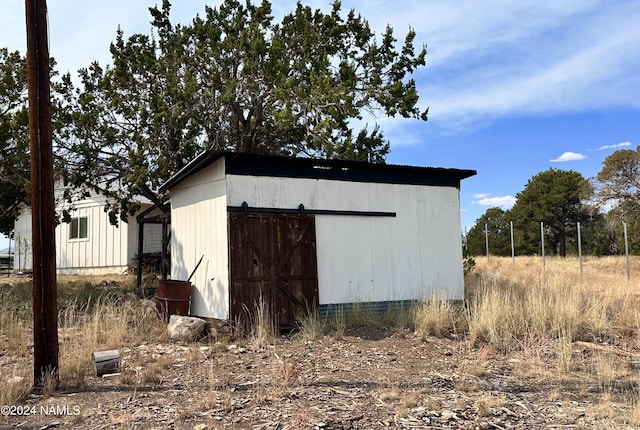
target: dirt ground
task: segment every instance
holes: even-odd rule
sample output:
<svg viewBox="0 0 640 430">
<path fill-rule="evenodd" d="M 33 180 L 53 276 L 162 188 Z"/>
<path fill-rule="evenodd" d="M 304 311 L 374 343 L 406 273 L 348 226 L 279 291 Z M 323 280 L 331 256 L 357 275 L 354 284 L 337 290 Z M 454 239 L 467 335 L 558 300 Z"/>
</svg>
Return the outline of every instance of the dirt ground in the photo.
<svg viewBox="0 0 640 430">
<path fill-rule="evenodd" d="M 0 428 L 159 429 L 365 429 L 386 428 L 527 429 L 634 428 L 636 408 L 612 387 L 625 381 L 612 382 L 605 391 L 602 382 L 579 370 L 595 357 L 597 349 L 574 344 L 574 372 L 557 371 L 557 359 L 540 352 L 534 357 L 531 352 L 503 355 L 485 345 L 474 347 L 463 339 L 423 338 L 415 333 L 382 327 L 335 336 L 310 337 L 295 333 L 272 340 L 265 346 L 248 339 L 239 341 L 179 343 L 169 341 L 132 345 L 120 348 L 122 374 L 105 378 L 92 375 L 85 379 L 83 387 L 63 390 L 50 397 L 31 395 L 11 412 L 4 408 Z M 0 372 L 7 376 L 19 366 L 32 366 L 28 358 L 9 362 L 0 353 Z M 636 364 L 630 356 L 620 357 L 611 349 L 611 359 L 627 361 L 629 369 Z M 20 406 L 23 416 L 9 415 L 18 412 Z"/>
</svg>

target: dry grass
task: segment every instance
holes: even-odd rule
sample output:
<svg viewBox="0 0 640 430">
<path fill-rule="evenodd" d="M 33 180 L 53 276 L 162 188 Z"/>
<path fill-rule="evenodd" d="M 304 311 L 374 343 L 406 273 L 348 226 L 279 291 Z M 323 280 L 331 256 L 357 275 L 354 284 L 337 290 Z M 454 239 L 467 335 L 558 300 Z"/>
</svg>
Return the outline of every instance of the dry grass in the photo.
<svg viewBox="0 0 640 430">
<path fill-rule="evenodd" d="M 340 307 L 335 313 L 332 318 L 329 319 L 327 324 L 328 330 L 332 331 L 336 340 L 340 340 L 344 338 L 347 328 L 348 328 L 347 313 L 344 308 Z"/>
<path fill-rule="evenodd" d="M 59 334 L 60 368 L 58 373 L 61 388 L 84 387 L 86 376 L 95 372 L 92 353 L 96 351 L 121 348 L 124 344 L 166 338 L 166 329 L 157 316 L 155 310 L 129 293 L 131 289 L 130 278 L 123 278 L 118 282 L 105 282 L 102 278 L 82 277 L 61 277 L 58 282 Z M 29 282 L 19 282 L 12 285 L 4 285 L 0 290 L 0 335 L 6 337 L 9 351 L 14 356 L 26 356 L 31 354 L 32 336 L 32 307 L 31 286 Z M 50 382 L 42 388 L 45 393 L 55 391 Z"/>
<path fill-rule="evenodd" d="M 326 333 L 326 322 L 319 315 L 317 311 L 313 310 L 308 310 L 302 317 L 298 318 L 297 325 L 300 336 L 309 341 L 316 339 L 322 336 Z"/>
<path fill-rule="evenodd" d="M 7 284 L 0 286 L 0 335 L 4 336 L 6 340 L 5 346 L 9 353 L 16 356 L 21 357 L 27 356 L 31 353 L 29 345 L 33 343 L 33 338 L 30 329 L 33 323 L 32 299 L 32 292 L 30 284 L 26 283 L 20 283 L 12 286 Z"/>
<path fill-rule="evenodd" d="M 577 258 L 547 258 L 544 271 L 540 258 L 519 257 L 513 265 L 511 258 L 492 257 L 491 259 L 478 258 L 475 272 L 467 278 L 467 303 L 468 339 L 480 350 L 488 344 L 501 353 L 518 356 L 516 374 L 525 379 L 545 378 L 558 380 L 579 390 L 603 393 L 603 401 L 590 410 L 591 415 L 603 420 L 611 420 L 611 428 L 640 425 L 639 399 L 640 395 L 640 378 L 634 368 L 640 346 L 640 257 L 633 257 L 631 261 L 631 279 L 627 281 L 625 258 L 584 258 L 582 274 Z M 491 408 L 481 398 L 476 405 L 480 414 L 485 413 Z M 622 405 L 626 412 L 618 415 L 612 410 L 612 404 Z"/>
<path fill-rule="evenodd" d="M 447 336 L 451 334 L 457 334 L 457 332 L 464 329 L 461 325 L 464 321 L 463 314 L 463 309 L 459 304 L 443 299 L 441 295 L 434 294 L 430 301 L 427 301 L 416 306 L 413 311 L 413 318 L 415 330 L 425 337 L 431 335 L 439 337 Z"/>
<path fill-rule="evenodd" d="M 255 303 L 252 311 L 247 310 L 248 319 L 249 337 L 253 347 L 257 349 L 263 349 L 272 344 L 276 334 L 277 322 L 268 302 L 261 297 Z"/>
<path fill-rule="evenodd" d="M 293 357 L 279 354 L 273 352 L 271 369 L 272 369 L 270 381 L 268 381 L 270 387 L 273 392 L 274 396 L 281 397 L 286 397 L 290 394 L 292 389 L 299 384 L 301 369 L 299 364 Z"/>
<path fill-rule="evenodd" d="M 566 371 L 571 369 L 571 343 L 578 340 L 592 342 L 625 339 L 629 347 L 640 347 L 640 288 L 633 276 L 640 277 L 640 257 L 632 257 L 632 280 L 627 282 L 625 259 L 620 257 L 593 258 L 585 256 L 581 274 L 577 258 L 546 257 L 544 271 L 540 257 L 518 257 L 513 265 L 511 258 L 492 257 L 488 259 L 478 258 L 474 271 L 466 280 L 466 299 L 464 304 L 444 300 L 438 295 L 413 307 L 410 311 L 388 312 L 382 315 L 357 305 L 344 309 L 339 307 L 331 317 L 323 320 L 314 314 L 300 322 L 301 331 L 309 340 L 322 334 L 331 334 L 337 339 L 343 338 L 348 330 L 357 327 L 383 325 L 390 327 L 414 329 L 423 336 L 443 337 L 453 335 L 465 336 L 474 346 L 489 345 L 501 353 L 520 351 L 538 360 L 549 354 L 550 346 L 559 366 Z"/>
<path fill-rule="evenodd" d="M 13 405 L 20 404 L 27 396 L 31 390 L 31 386 L 29 378 L 23 373 L 11 376 L 7 381 L 2 381 L 2 390 L 0 390 L 0 405 Z"/>
<path fill-rule="evenodd" d="M 590 340 L 615 339 L 622 335 L 631 335 L 636 345 L 640 318 L 640 290 L 636 282 L 626 280 L 626 272 L 616 259 L 585 259 L 582 276 L 576 259 L 547 258 L 544 272 L 539 260 L 532 257 L 518 257 L 514 266 L 509 258 L 492 257 L 489 261 L 478 258 L 476 273 L 468 279 L 468 316 L 470 340 L 475 343 L 488 342 L 503 352 L 520 349 L 525 339 Z M 609 262 L 611 266 L 604 266 L 602 261 Z"/>
<path fill-rule="evenodd" d="M 383 392 L 378 396 L 378 400 L 383 403 L 392 403 L 398 401 L 400 398 L 400 393 L 398 389 L 394 387 L 392 390 Z"/>
<path fill-rule="evenodd" d="M 481 417 L 490 416 L 492 409 L 499 408 L 505 405 L 506 401 L 502 395 L 498 396 L 491 394 L 483 394 L 476 400 L 475 405 L 477 412 L 478 416 Z"/>
<path fill-rule="evenodd" d="M 491 361 L 496 355 L 508 354 L 514 356 L 514 373 L 524 380 L 542 378 L 575 385 L 586 392 L 601 392 L 604 400 L 589 413 L 604 418 L 619 419 L 613 424 L 640 425 L 640 376 L 636 376 L 640 342 L 640 258 L 633 258 L 632 280 L 627 282 L 624 258 L 585 258 L 582 275 L 576 258 L 547 258 L 544 272 L 539 258 L 519 257 L 513 266 L 510 258 L 493 257 L 489 260 L 478 258 L 474 272 L 467 277 L 465 303 L 451 303 L 437 296 L 410 309 L 390 309 L 382 314 L 359 306 L 338 310 L 328 319 L 311 313 L 300 321 L 300 334 L 308 343 L 326 334 L 342 340 L 351 329 L 362 327 L 414 330 L 422 336 L 455 337 L 477 352 L 477 361 L 465 363 L 454 389 L 473 394 L 482 388 L 480 382 L 492 372 Z M 154 309 L 128 294 L 131 286 L 117 287 L 77 280 L 59 285 L 60 381 L 62 388 L 83 387 L 86 377 L 94 372 L 92 352 L 166 339 L 165 325 L 157 318 Z M 276 353 L 277 322 L 266 304 L 260 300 L 252 310 L 246 333 L 247 346 L 268 355 L 268 373 L 252 387 L 257 404 L 287 397 L 301 386 L 306 364 L 294 356 L 283 352 Z M 0 288 L 0 332 L 7 355 L 22 357 L 30 356 L 32 315 L 30 284 L 20 283 Z M 159 384 L 170 361 L 148 357 L 141 361 L 127 364 L 133 371 L 123 374 L 123 383 Z M 231 390 L 234 382 L 216 375 L 212 367 L 209 377 L 210 390 L 203 402 L 204 407 L 233 410 Z M 32 376 L 3 374 L 0 404 L 16 404 L 28 396 Z M 381 403 L 395 403 L 397 416 L 402 417 L 418 403 L 418 398 L 404 396 L 393 386 L 377 398 Z M 479 416 L 490 415 L 505 399 L 488 395 L 479 397 L 475 405 Z M 624 418 L 616 418 L 611 408 L 614 403 L 625 408 Z M 202 353 L 196 351 L 187 355 L 187 363 L 200 362 Z M 594 350 L 578 351 L 577 341 L 594 345 Z M 227 347 L 223 341 L 210 345 L 212 354 Z M 13 376 L 23 376 L 10 383 L 5 380 Z"/>
<path fill-rule="evenodd" d="M 60 372 L 60 379 L 63 386 L 72 387 L 79 387 L 84 386 L 84 378 L 93 372 L 92 353 L 96 351 L 118 349 L 123 345 L 129 343 L 137 343 L 153 339 L 161 339 L 166 337 L 166 329 L 158 318 L 154 309 L 127 295 L 107 292 L 97 297 L 94 301 L 81 302 L 75 301 L 70 303 L 61 310 L 60 331 L 63 335 L 60 346 L 61 365 Z"/>
</svg>

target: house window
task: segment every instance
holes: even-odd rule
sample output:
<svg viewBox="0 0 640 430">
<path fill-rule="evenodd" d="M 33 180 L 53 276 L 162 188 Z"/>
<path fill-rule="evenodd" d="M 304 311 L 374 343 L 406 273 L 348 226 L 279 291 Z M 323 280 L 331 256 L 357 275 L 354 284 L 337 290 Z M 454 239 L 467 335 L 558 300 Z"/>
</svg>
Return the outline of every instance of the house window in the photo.
<svg viewBox="0 0 640 430">
<path fill-rule="evenodd" d="M 77 217 L 71 219 L 70 228 L 70 232 L 69 239 L 84 239 L 88 238 L 88 217 Z"/>
</svg>

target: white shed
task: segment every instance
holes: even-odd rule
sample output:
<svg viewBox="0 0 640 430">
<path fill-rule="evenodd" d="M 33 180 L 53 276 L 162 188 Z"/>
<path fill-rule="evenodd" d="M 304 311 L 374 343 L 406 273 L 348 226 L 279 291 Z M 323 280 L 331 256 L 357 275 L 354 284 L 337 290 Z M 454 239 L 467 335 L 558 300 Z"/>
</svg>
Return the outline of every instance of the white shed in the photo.
<svg viewBox="0 0 640 430">
<path fill-rule="evenodd" d="M 469 170 L 373 164 L 359 162 L 227 153 L 209 151 L 202 154 L 162 186 L 171 194 L 171 271 L 173 279 L 187 279 L 203 255 L 202 263 L 193 275 L 192 315 L 222 319 L 233 319 L 239 316 L 261 296 L 274 308 L 281 325 L 292 325 L 301 312 L 318 305 L 321 312 L 342 304 L 361 303 L 373 306 L 431 298 L 436 293 L 448 299 L 462 299 L 464 294 L 459 193 L 460 181 L 477 173 Z"/>
</svg>

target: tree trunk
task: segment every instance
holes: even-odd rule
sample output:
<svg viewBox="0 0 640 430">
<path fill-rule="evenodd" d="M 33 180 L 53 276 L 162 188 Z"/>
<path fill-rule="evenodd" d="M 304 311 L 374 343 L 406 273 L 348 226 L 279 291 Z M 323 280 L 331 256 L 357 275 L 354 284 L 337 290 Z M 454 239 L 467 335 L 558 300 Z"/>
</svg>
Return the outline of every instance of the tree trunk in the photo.
<svg viewBox="0 0 640 430">
<path fill-rule="evenodd" d="M 560 249 L 559 253 L 561 257 L 566 257 L 567 252 L 566 243 L 566 232 L 564 228 L 563 227 L 559 233 L 559 241 Z"/>
</svg>

